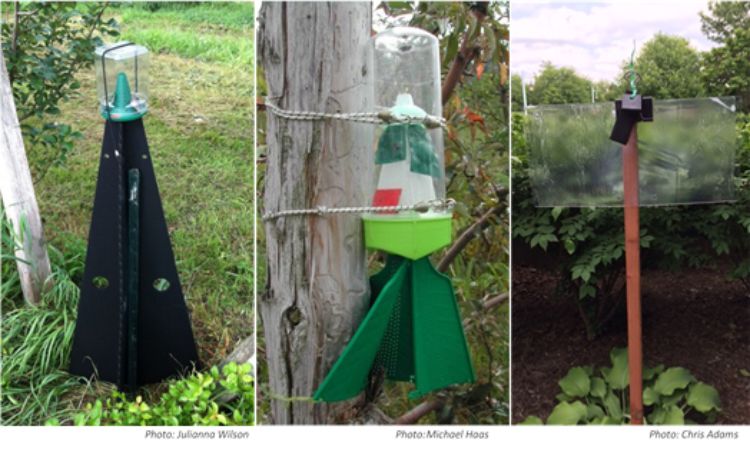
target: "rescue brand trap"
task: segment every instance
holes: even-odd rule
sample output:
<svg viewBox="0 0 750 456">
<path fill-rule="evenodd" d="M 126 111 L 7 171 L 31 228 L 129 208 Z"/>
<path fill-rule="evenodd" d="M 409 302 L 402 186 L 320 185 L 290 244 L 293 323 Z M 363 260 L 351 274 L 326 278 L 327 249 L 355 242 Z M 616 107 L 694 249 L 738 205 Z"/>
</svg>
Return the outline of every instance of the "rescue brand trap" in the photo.
<svg viewBox="0 0 750 456">
<path fill-rule="evenodd" d="M 376 112 L 388 111 L 391 120 L 381 129 L 373 158 L 376 164 L 377 184 L 372 200 L 373 207 L 410 207 L 414 209 L 375 212 L 363 216 L 365 243 L 368 248 L 387 252 L 385 267 L 371 278 L 371 308 L 350 341 L 314 395 L 314 399 L 329 402 L 350 399 L 364 390 L 371 375 L 381 374 L 388 379 L 413 383 L 416 387 L 409 397 L 416 398 L 434 390 L 456 384 L 474 382 L 475 376 L 451 280 L 434 269 L 428 255 L 451 243 L 451 212 L 448 205 L 427 205 L 415 211 L 422 203 L 445 199 L 445 185 L 442 130 L 428 119 L 442 118 L 438 41 L 433 35 L 415 28 L 396 27 L 375 35 L 370 51 L 371 77 Z"/>
</svg>

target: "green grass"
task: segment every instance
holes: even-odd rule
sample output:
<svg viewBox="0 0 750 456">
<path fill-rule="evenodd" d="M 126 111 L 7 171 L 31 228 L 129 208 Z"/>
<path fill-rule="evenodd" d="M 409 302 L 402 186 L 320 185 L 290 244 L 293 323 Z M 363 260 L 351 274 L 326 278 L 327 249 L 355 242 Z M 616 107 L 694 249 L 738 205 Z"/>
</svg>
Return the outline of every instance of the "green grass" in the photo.
<svg viewBox="0 0 750 456">
<path fill-rule="evenodd" d="M 251 65 L 252 59 L 252 44 L 249 39 L 238 39 L 234 36 L 209 36 L 196 37 L 195 32 L 188 30 L 142 29 L 133 29 L 123 34 L 121 38 L 144 45 L 153 52 L 170 53 L 186 58 L 193 58 L 210 62 Z"/>
<path fill-rule="evenodd" d="M 70 277 L 69 270 L 75 274 L 82 269 L 83 261 L 82 252 L 72 252 L 66 256 L 55 249 L 49 249 L 54 272 L 51 278 L 54 284 L 44 295 L 41 304 L 34 306 L 18 302 L 17 293 L 3 294 L 2 345 L 2 423 L 6 425 L 41 423 L 48 418 L 61 418 L 75 410 L 75 402 L 81 402 L 92 387 L 64 371 L 67 364 L 71 348 L 79 289 Z M 6 284 L 18 284 L 12 252 L 14 244 L 8 225 L 3 223 L 3 279 Z"/>
<path fill-rule="evenodd" d="M 144 45 L 153 52 L 162 53 L 170 53 L 184 58 L 251 67 L 253 60 L 252 32 L 253 14 L 253 3 L 235 3 L 223 2 L 194 5 L 186 5 L 182 3 L 162 3 L 123 5 L 120 18 L 125 26 L 121 38 Z M 138 27 L 127 27 L 127 24 L 138 24 Z"/>
<path fill-rule="evenodd" d="M 202 363 L 208 367 L 222 361 L 240 340 L 253 334 L 252 241 L 253 92 L 252 81 L 252 5 L 168 5 L 153 13 L 139 7 L 123 5 L 110 11 L 121 24 L 123 38 L 144 43 L 151 51 L 150 84 L 150 109 L 144 120 L 168 228 Z M 84 255 L 92 209 L 104 123 L 98 113 L 93 67 L 80 73 L 80 92 L 60 106 L 61 115 L 44 121 L 64 121 L 83 134 L 64 165 L 54 167 L 35 185 L 48 243 L 61 251 L 55 262 L 60 278 L 52 295 L 40 306 L 24 305 L 19 293 L 11 262 L 3 261 L 3 378 L 2 419 L 5 424 L 40 424 L 52 417 L 65 424 L 84 403 L 110 395 L 111 385 L 97 383 L 88 386 L 66 372 L 77 303 L 77 283 L 81 280 Z M 143 396 L 153 398 L 166 389 L 164 384 L 146 388 Z M 27 149 L 32 168 L 39 151 Z M 170 23 L 175 25 L 175 34 L 160 31 Z"/>
<path fill-rule="evenodd" d="M 254 18 L 254 3 L 246 2 L 209 2 L 198 4 L 187 4 L 180 2 L 151 2 L 147 4 L 140 4 L 136 3 L 122 6 L 121 11 L 123 21 L 127 23 L 135 23 L 151 27 L 176 26 L 193 27 L 214 32 L 228 31 L 233 32 L 246 32 L 252 29 Z"/>
</svg>

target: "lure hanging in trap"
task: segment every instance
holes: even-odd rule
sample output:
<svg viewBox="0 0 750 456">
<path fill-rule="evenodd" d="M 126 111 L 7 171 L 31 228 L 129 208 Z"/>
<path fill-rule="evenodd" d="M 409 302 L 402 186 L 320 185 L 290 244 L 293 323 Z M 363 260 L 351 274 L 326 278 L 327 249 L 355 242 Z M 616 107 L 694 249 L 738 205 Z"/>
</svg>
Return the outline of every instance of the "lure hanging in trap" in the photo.
<svg viewBox="0 0 750 456">
<path fill-rule="evenodd" d="M 106 121 L 84 273 L 70 363 L 70 373 L 116 383 L 122 389 L 133 391 L 142 385 L 156 382 L 187 371 L 198 364 L 197 352 L 167 230 L 142 119 L 147 110 L 146 72 L 149 57 L 145 48 L 127 42 L 97 49 L 97 74 L 101 115 Z M 128 81 L 134 81 L 133 92 Z M 114 94 L 107 89 L 114 85 Z"/>
<path fill-rule="evenodd" d="M 350 399 L 363 391 L 372 372 L 383 372 L 389 380 L 412 382 L 415 386 L 409 397 L 416 398 L 431 391 L 457 384 L 475 382 L 475 376 L 451 279 L 435 270 L 428 256 L 451 242 L 451 213 L 447 209 L 432 209 L 384 212 L 363 216 L 366 247 L 388 253 L 385 267 L 371 278 L 371 308 L 350 341 L 314 395 L 314 399 L 329 402 Z M 377 189 L 373 197 L 373 206 L 409 206 L 444 198 L 443 141 L 441 128 L 428 129 L 420 119 L 441 115 L 438 45 L 435 37 L 419 29 L 397 27 L 378 34 L 373 40 L 372 59 L 376 107 L 390 110 L 391 118 L 404 120 L 387 125 L 381 132 L 375 156 L 378 178 Z"/>
</svg>

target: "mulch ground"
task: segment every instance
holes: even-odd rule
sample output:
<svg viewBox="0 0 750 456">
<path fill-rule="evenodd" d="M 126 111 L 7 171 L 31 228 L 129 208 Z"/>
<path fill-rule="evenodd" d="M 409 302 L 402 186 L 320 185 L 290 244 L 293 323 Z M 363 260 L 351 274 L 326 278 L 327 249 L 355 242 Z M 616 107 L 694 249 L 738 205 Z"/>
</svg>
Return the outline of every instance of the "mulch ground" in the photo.
<svg viewBox="0 0 750 456">
<path fill-rule="evenodd" d="M 688 368 L 698 379 L 718 388 L 723 407 L 718 423 L 733 424 L 750 424 L 750 377 L 742 376 L 740 369 L 750 371 L 750 295 L 740 282 L 727 280 L 725 273 L 709 270 L 675 272 L 642 271 L 642 296 L 644 364 L 650 366 L 661 364 Z M 614 347 L 627 345 L 626 323 L 624 312 L 595 340 L 588 341 L 574 301 L 556 293 L 556 276 L 551 272 L 530 267 L 514 267 L 512 290 L 512 419 L 515 424 L 531 414 L 545 418 L 556 404 L 555 395 L 560 392 L 557 382 L 574 366 L 590 364 L 600 366 L 609 364 L 609 352 Z"/>
</svg>

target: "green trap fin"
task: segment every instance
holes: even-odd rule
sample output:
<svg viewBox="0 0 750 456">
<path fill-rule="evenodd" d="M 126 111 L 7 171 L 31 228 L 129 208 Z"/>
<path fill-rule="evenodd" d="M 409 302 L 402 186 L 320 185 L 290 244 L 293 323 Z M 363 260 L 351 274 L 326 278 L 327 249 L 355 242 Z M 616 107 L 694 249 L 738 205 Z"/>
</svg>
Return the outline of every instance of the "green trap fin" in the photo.
<svg viewBox="0 0 750 456">
<path fill-rule="evenodd" d="M 410 394 L 410 398 L 416 398 L 433 390 L 443 388 L 455 384 L 475 382 L 475 375 L 471 360 L 453 287 L 450 278 L 434 269 L 428 258 L 424 257 L 412 263 L 411 273 L 413 307 L 414 353 L 416 372 L 415 380 L 416 390 Z"/>
<path fill-rule="evenodd" d="M 402 265 L 394 271 L 391 280 L 385 283 L 366 316 L 349 343 L 314 395 L 314 400 L 333 402 L 349 399 L 359 394 L 364 388 L 384 334 L 394 305 L 397 299 L 407 274 L 406 265 Z"/>
<path fill-rule="evenodd" d="M 344 400 L 356 396 L 364 389 L 372 366 L 384 368 L 388 380 L 415 382 L 416 390 L 409 394 L 411 398 L 417 398 L 433 390 L 456 384 L 475 382 L 475 377 L 451 280 L 434 269 L 427 256 L 414 261 L 395 255 L 389 255 L 385 268 L 371 278 L 371 286 L 374 302 L 365 319 L 315 394 L 314 399 L 329 402 Z"/>
</svg>

